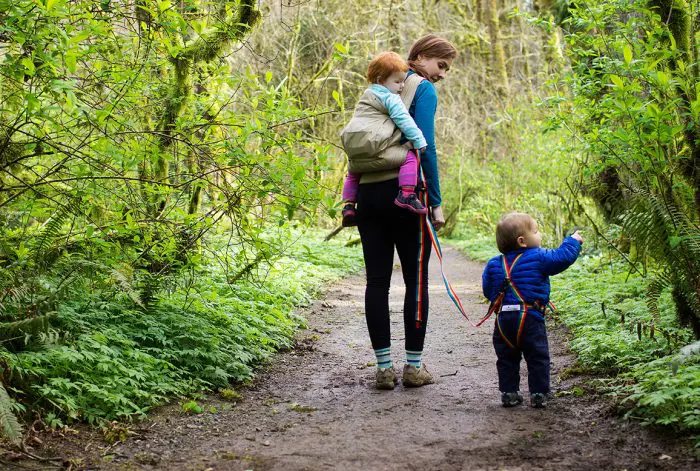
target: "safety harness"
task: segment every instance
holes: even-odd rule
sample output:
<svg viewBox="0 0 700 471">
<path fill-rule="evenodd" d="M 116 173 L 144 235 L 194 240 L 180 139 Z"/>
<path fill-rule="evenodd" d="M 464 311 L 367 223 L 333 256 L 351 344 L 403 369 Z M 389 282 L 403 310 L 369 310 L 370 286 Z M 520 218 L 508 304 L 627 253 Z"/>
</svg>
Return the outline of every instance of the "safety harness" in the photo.
<svg viewBox="0 0 700 471">
<path fill-rule="evenodd" d="M 437 234 L 432 224 L 428 215 L 421 215 L 420 234 L 420 248 L 418 256 L 418 263 L 416 303 L 417 303 L 416 316 L 416 325 L 419 329 L 423 321 L 422 311 L 423 303 L 423 271 L 428 269 L 425 259 L 427 255 L 427 251 L 428 247 L 423 243 L 426 229 L 439 262 L 442 277 L 448 295 L 464 318 L 471 322 L 456 292 L 449 281 L 444 271 L 442 251 Z M 422 182 L 417 189 L 417 193 L 424 206 L 428 207 L 427 185 L 420 162 L 420 152 L 416 149 L 416 153 L 418 157 L 419 181 Z"/>
<path fill-rule="evenodd" d="M 526 302 L 518 289 L 512 281 L 512 271 L 519 259 L 522 257 L 523 253 L 519 253 L 509 266 L 504 254 L 501 257 L 502 264 L 505 275 L 505 279 L 501 290 L 496 298 L 490 305 L 487 313 L 475 326 L 481 326 L 495 311 L 496 315 L 496 325 L 502 338 L 509 347 L 516 348 L 520 346 L 522 334 L 529 309 L 535 309 L 540 310 L 544 315 L 547 305 L 552 311 L 556 310 L 551 301 L 545 305 L 538 300 L 531 304 Z M 501 324 L 500 312 L 519 310 L 519 318 L 516 338 L 514 342 L 506 336 Z M 513 305 L 502 305 L 506 293 L 510 288 L 521 303 Z"/>
<path fill-rule="evenodd" d="M 426 229 L 438 259 L 442 277 L 448 295 L 464 318 L 477 328 L 495 312 L 497 312 L 497 325 L 502 338 L 512 349 L 520 345 L 521 336 L 529 308 L 539 309 L 544 314 L 547 306 L 538 301 L 533 304 L 526 303 L 518 290 L 512 282 L 511 275 L 512 269 L 523 254 L 519 254 L 509 266 L 504 255 L 501 257 L 504 270 L 506 276 L 503 287 L 498 296 L 491 304 L 487 313 L 478 323 L 473 324 L 469 318 L 456 292 L 449 281 L 444 271 L 442 252 L 438 237 L 428 215 L 421 215 L 420 234 L 420 247 L 418 255 L 417 272 L 416 315 L 416 327 L 420 328 L 423 321 L 422 311 L 423 305 L 423 271 L 428 268 L 425 262 L 428 247 L 423 243 Z M 519 326 L 516 341 L 512 342 L 506 337 L 501 326 L 498 314 L 504 310 L 509 311 L 516 307 L 520 312 Z M 420 201 L 428 208 L 427 185 L 420 162 L 420 152 L 416 150 L 418 161 L 419 181 L 423 183 L 416 188 Z M 515 293 L 520 302 L 519 305 L 502 306 L 503 299 L 509 287 Z M 548 305 L 552 311 L 557 311 L 552 303 L 548 301 Z"/>
</svg>

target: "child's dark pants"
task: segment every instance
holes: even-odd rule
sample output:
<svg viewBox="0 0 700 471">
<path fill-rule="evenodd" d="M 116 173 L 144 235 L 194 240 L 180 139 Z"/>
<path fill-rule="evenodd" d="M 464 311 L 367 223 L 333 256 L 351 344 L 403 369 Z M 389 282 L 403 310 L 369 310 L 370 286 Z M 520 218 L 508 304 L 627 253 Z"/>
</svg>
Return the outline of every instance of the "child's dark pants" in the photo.
<svg viewBox="0 0 700 471">
<path fill-rule="evenodd" d="M 528 382 L 530 394 L 537 393 L 550 393 L 550 360 L 545 322 L 530 314 L 526 317 L 523 331 L 521 335 L 520 345 L 512 349 L 502 338 L 497 325 L 494 327 L 493 342 L 497 357 L 497 368 L 499 379 L 499 388 L 501 392 L 514 392 L 520 390 L 520 368 L 521 356 L 524 356 L 528 370 Z M 519 312 L 512 311 L 499 313 L 501 326 L 508 340 L 515 346 L 519 321 Z"/>
</svg>

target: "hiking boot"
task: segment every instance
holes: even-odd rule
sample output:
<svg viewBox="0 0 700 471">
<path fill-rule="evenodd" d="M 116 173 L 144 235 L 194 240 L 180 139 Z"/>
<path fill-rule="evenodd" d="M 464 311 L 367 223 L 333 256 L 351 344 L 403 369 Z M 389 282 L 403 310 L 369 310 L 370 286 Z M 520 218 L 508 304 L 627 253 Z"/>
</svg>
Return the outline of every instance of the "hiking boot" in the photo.
<svg viewBox="0 0 700 471">
<path fill-rule="evenodd" d="M 419 387 L 434 383 L 434 380 L 432 376 L 427 370 L 424 363 L 420 368 L 416 368 L 415 366 L 406 364 L 404 365 L 402 382 L 405 387 Z"/>
<path fill-rule="evenodd" d="M 356 218 L 356 211 L 354 203 L 348 203 L 343 207 L 342 214 L 342 227 L 351 227 L 357 225 Z"/>
<path fill-rule="evenodd" d="M 418 214 L 427 214 L 428 210 L 420 201 L 415 193 L 410 193 L 405 196 L 400 189 L 399 192 L 393 203 L 402 208 Z"/>
<path fill-rule="evenodd" d="M 534 393 L 530 395 L 530 399 L 531 407 L 536 408 L 546 408 L 547 404 L 547 395 L 543 393 Z"/>
<path fill-rule="evenodd" d="M 523 397 L 519 390 L 516 392 L 502 392 L 502 405 L 505 407 L 512 407 L 517 406 L 523 403 Z"/>
<path fill-rule="evenodd" d="M 398 377 L 397 379 L 396 373 L 393 367 L 387 368 L 377 368 L 376 375 L 376 388 L 384 390 L 393 390 L 398 382 Z"/>
</svg>

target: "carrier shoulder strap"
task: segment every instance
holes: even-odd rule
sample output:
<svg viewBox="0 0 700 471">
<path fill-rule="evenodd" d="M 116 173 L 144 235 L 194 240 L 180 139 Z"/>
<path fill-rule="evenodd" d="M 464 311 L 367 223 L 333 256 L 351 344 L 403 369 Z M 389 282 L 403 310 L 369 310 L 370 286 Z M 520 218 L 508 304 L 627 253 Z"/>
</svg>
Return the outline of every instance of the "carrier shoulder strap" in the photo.
<svg viewBox="0 0 700 471">
<path fill-rule="evenodd" d="M 403 102 L 407 109 L 409 109 L 414 98 L 418 87 L 425 79 L 418 74 L 416 73 L 410 75 L 405 79 L 404 83 L 404 87 L 400 95 Z"/>
</svg>

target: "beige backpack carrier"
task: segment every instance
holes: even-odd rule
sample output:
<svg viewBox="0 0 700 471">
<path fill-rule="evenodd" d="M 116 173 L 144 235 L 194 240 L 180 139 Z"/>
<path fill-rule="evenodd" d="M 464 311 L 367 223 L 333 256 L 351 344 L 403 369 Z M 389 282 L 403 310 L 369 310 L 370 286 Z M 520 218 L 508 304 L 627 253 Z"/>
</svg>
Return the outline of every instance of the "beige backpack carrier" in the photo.
<svg viewBox="0 0 700 471">
<path fill-rule="evenodd" d="M 389 116 L 386 108 L 376 96 L 368 89 L 361 97 L 355 109 L 353 117 L 340 134 L 342 144 L 348 156 L 349 170 L 354 173 L 374 172 L 397 168 L 404 162 L 410 143 L 399 144 L 402 134 Z M 400 95 L 405 106 L 409 108 L 413 100 L 418 86 L 425 78 L 417 74 L 413 74 L 406 78 L 403 89 Z"/>
</svg>

